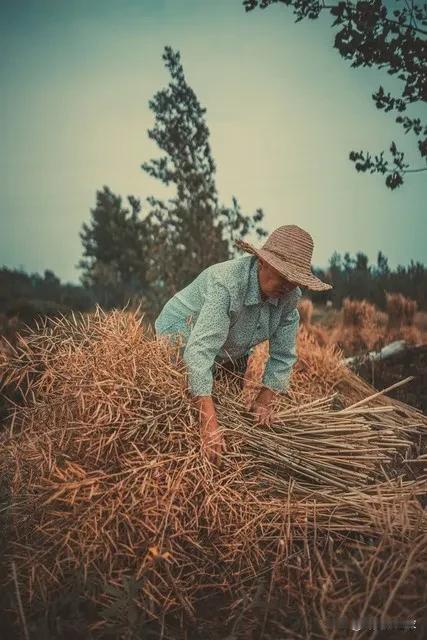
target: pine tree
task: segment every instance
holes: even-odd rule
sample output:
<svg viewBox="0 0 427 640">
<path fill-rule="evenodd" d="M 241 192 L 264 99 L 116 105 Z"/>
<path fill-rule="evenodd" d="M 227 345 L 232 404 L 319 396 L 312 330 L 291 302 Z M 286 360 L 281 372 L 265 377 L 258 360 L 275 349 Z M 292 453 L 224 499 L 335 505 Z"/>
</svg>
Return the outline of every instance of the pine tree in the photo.
<svg viewBox="0 0 427 640">
<path fill-rule="evenodd" d="M 165 184 L 175 187 L 176 195 L 166 202 L 153 197 L 148 199 L 152 209 L 146 219 L 150 254 L 148 277 L 152 288 L 159 293 L 151 303 L 159 307 L 178 290 L 185 286 L 205 268 L 214 263 L 226 260 L 235 255 L 231 242 L 254 230 L 260 238 L 267 233 L 257 225 L 263 218 L 263 211 L 258 209 L 252 217 L 243 215 L 234 197 L 231 209 L 219 204 L 215 181 L 215 166 L 209 142 L 209 131 L 205 118 L 206 111 L 201 105 L 195 93 L 186 80 L 179 53 L 166 46 L 163 59 L 171 77 L 168 86 L 155 94 L 149 105 L 155 116 L 155 125 L 148 133 L 165 155 L 142 165 L 142 169 Z"/>
<path fill-rule="evenodd" d="M 78 265 L 83 271 L 81 279 L 83 285 L 93 290 L 98 301 L 107 308 L 125 305 L 133 295 L 142 293 L 146 287 L 146 266 L 144 222 L 138 218 L 141 208 L 140 201 L 132 196 L 127 197 L 131 209 L 122 207 L 122 198 L 114 193 L 105 185 L 103 190 L 96 192 L 96 206 L 91 211 L 91 220 L 89 225 L 84 223 L 80 235 L 83 245 L 85 259 L 81 260 Z"/>
</svg>

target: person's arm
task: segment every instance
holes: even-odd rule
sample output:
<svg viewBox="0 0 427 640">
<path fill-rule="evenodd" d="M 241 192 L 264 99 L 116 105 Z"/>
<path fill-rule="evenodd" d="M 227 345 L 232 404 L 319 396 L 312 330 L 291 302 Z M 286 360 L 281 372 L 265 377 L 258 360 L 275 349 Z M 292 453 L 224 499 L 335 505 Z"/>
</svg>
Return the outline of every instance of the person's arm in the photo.
<svg viewBox="0 0 427 640">
<path fill-rule="evenodd" d="M 215 358 L 227 339 L 230 325 L 229 309 L 230 305 L 230 295 L 226 287 L 219 282 L 210 280 L 207 285 L 205 300 L 186 344 L 183 354 L 183 359 L 186 364 L 190 391 L 193 396 L 210 396 L 212 392 L 213 380 L 212 370 Z"/>
<path fill-rule="evenodd" d="M 269 340 L 269 358 L 266 365 L 262 381 L 263 386 L 253 405 L 253 410 L 256 415 L 256 421 L 262 424 L 270 424 L 272 416 L 271 413 L 272 405 L 276 398 L 287 390 L 292 369 L 297 359 L 296 346 L 296 340 L 299 323 L 299 313 L 297 308 L 295 307 L 283 317 L 279 325 L 274 333 Z"/>
<path fill-rule="evenodd" d="M 208 284 L 204 303 L 185 346 L 183 357 L 187 370 L 190 392 L 199 411 L 199 417 L 203 447 L 209 459 L 215 461 L 223 445 L 223 439 L 218 427 L 216 412 L 212 397 L 213 376 L 212 371 L 215 357 L 227 339 L 230 323 L 229 311 L 230 301 L 230 294 L 224 285 L 211 280 Z"/>
<path fill-rule="evenodd" d="M 205 454 L 211 462 L 216 462 L 219 454 L 224 446 L 224 439 L 218 427 L 216 412 L 212 396 L 195 396 L 193 400 L 199 412 L 199 419 L 202 444 Z"/>
</svg>

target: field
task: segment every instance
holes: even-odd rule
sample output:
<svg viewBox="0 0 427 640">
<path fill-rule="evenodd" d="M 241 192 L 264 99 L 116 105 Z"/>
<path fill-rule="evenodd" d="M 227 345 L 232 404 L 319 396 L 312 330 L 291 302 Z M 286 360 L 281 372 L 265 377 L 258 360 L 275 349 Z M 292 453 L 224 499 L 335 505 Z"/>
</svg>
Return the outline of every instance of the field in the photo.
<svg viewBox="0 0 427 640">
<path fill-rule="evenodd" d="M 159 638 L 241 640 L 382 638 L 425 637 L 427 537 L 424 504 L 427 418 L 419 409 L 425 411 L 427 318 L 405 299 L 393 298 L 384 314 L 367 303 L 346 302 L 340 311 L 315 307 L 308 301 L 302 302 L 298 354 L 289 393 L 276 404 L 276 419 L 271 428 L 256 427 L 246 407 L 258 389 L 269 346 L 261 343 L 249 363 L 242 392 L 235 377 L 220 376 L 214 386 L 214 398 L 228 447 L 218 468 L 211 465 L 202 456 L 196 416 L 187 391 L 185 368 L 171 345 L 157 341 L 139 313 L 102 312 L 44 323 L 22 337 L 10 336 L 15 348 L 4 345 L 0 367 L 5 394 L 16 404 L 12 413 L 3 405 L 3 426 L 0 437 L 1 519 L 2 638 L 109 639 Z M 402 338 L 410 347 L 395 360 L 372 363 L 362 357 L 354 371 L 343 363 L 343 357 L 363 354 Z M 396 400 L 375 392 L 410 376 L 416 378 L 395 390 Z"/>
<path fill-rule="evenodd" d="M 414 312 L 412 318 L 393 318 L 390 323 L 387 314 L 368 307 L 368 313 L 363 309 L 360 325 L 354 324 L 353 319 L 344 317 L 344 310 L 325 309 L 324 307 L 314 307 L 311 316 L 311 328 L 314 333 L 318 332 L 320 344 L 336 344 L 342 351 L 344 356 L 362 355 L 373 349 L 378 350 L 396 340 L 405 340 L 408 346 L 407 350 L 386 361 L 370 362 L 362 358 L 356 369 L 357 373 L 378 389 L 384 389 L 409 376 L 415 377 L 409 384 L 390 392 L 390 397 L 394 397 L 420 409 L 427 414 L 427 312 Z"/>
</svg>

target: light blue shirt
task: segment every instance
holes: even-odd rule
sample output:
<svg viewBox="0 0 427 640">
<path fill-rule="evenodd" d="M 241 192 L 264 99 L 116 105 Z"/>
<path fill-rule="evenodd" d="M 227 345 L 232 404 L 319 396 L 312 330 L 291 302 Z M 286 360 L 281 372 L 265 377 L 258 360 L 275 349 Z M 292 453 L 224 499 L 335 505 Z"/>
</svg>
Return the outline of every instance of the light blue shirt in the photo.
<svg viewBox="0 0 427 640">
<path fill-rule="evenodd" d="M 262 300 L 258 277 L 258 261 L 256 256 L 249 254 L 209 266 L 186 287 L 174 295 L 165 305 L 155 322 L 156 335 L 180 335 L 184 337 L 182 355 L 187 368 L 190 391 L 193 395 L 211 395 L 213 382 L 212 369 L 215 361 L 233 360 L 249 353 L 254 346 L 269 339 L 269 355 L 262 381 L 263 385 L 277 391 L 286 391 L 293 366 L 296 360 L 296 339 L 299 322 L 297 303 L 302 293 L 298 287 L 279 298 L 269 298 Z"/>
</svg>

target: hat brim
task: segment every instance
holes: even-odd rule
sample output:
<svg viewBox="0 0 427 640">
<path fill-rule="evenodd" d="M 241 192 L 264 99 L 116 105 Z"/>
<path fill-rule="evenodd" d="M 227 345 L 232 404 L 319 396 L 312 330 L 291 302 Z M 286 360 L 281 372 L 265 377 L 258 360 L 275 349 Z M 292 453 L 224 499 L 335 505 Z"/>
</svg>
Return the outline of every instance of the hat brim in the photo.
<svg viewBox="0 0 427 640">
<path fill-rule="evenodd" d="M 332 289 L 332 285 L 323 282 L 310 271 L 305 271 L 299 266 L 281 259 L 267 250 L 257 249 L 249 243 L 242 240 L 236 240 L 234 244 L 239 248 L 255 255 L 263 260 L 291 282 L 295 284 L 300 285 L 314 291 L 324 291 Z"/>
</svg>

